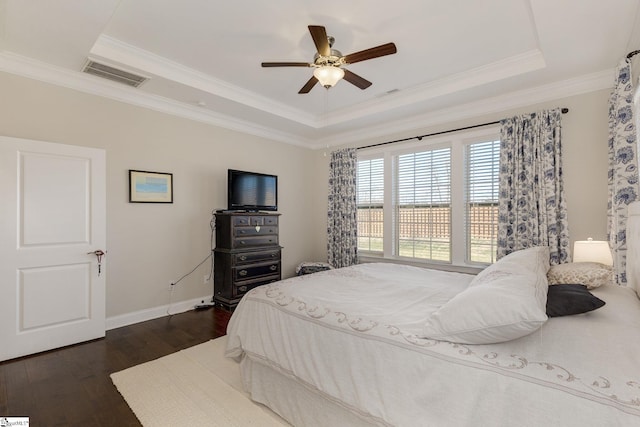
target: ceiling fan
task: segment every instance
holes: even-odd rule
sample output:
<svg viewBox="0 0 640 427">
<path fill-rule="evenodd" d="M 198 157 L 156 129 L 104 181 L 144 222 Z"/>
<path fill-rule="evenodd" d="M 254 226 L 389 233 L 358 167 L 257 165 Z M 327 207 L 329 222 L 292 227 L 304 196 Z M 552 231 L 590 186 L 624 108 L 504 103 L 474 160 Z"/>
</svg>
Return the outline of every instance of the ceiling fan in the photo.
<svg viewBox="0 0 640 427">
<path fill-rule="evenodd" d="M 314 74 L 300 90 L 298 94 L 307 94 L 318 82 L 327 89 L 333 86 L 342 78 L 363 90 L 371 86 L 371 82 L 341 66 L 396 53 L 395 43 L 389 43 L 343 56 L 341 52 L 332 48 L 334 41 L 334 37 L 328 37 L 324 26 L 315 26 L 308 26 L 312 38 L 317 49 L 313 62 L 263 62 L 261 67 L 314 67 Z"/>
</svg>

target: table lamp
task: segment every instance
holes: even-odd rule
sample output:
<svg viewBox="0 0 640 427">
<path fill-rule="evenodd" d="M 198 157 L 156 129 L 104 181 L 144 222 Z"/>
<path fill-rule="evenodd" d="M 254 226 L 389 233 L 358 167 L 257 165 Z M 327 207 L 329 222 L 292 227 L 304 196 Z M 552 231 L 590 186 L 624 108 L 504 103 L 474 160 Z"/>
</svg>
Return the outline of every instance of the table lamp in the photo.
<svg viewBox="0 0 640 427">
<path fill-rule="evenodd" d="M 611 250 L 607 241 L 596 241 L 589 237 L 586 241 L 574 241 L 573 258 L 573 262 L 597 262 L 609 266 L 613 266 L 613 260 Z"/>
</svg>

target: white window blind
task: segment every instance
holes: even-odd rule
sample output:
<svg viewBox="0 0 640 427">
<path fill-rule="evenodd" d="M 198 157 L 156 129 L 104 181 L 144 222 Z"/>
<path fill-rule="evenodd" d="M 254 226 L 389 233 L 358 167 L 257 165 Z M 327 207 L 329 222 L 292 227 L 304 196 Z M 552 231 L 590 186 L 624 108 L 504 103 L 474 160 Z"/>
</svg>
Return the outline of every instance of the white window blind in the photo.
<svg viewBox="0 0 640 427">
<path fill-rule="evenodd" d="M 489 141 L 466 145 L 466 203 L 467 255 L 470 262 L 493 263 L 496 257 L 498 210 L 498 181 L 500 150 L 500 141 Z"/>
<path fill-rule="evenodd" d="M 497 242 L 497 210 L 500 143 L 498 126 L 436 136 L 422 141 L 387 145 L 359 151 L 358 164 L 358 250 L 363 259 L 383 258 L 414 265 L 449 264 L 453 270 L 495 262 Z"/>
<path fill-rule="evenodd" d="M 396 157 L 395 219 L 397 256 L 447 262 L 451 260 L 451 152 L 450 147 L 400 155 Z"/>
<path fill-rule="evenodd" d="M 384 159 L 380 157 L 372 159 L 359 160 L 357 170 L 357 207 L 358 211 L 357 215 L 358 229 L 358 250 L 367 252 L 382 253 L 383 249 L 384 195 Z"/>
</svg>

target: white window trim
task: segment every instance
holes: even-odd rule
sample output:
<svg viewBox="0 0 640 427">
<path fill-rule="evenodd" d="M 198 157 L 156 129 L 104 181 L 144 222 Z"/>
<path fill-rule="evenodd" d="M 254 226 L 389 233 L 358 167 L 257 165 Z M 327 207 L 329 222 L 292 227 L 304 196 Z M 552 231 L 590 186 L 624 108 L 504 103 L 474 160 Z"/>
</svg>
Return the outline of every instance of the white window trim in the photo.
<svg viewBox="0 0 640 427">
<path fill-rule="evenodd" d="M 471 262 L 466 259 L 465 204 L 464 198 L 459 196 L 464 194 L 465 178 L 464 174 L 465 154 L 465 146 L 469 144 L 499 139 L 500 131 L 499 125 L 493 125 L 478 129 L 456 132 L 403 143 L 396 143 L 392 146 L 386 145 L 364 149 L 358 151 L 358 160 L 384 157 L 384 183 L 385 187 L 384 204 L 384 219 L 383 228 L 384 238 L 382 255 L 365 251 L 359 251 L 360 262 L 391 262 L 430 268 L 468 273 L 476 273 L 486 267 L 487 264 Z M 394 253 L 393 197 L 392 191 L 386 190 L 393 188 L 394 165 L 393 158 L 398 155 L 415 152 L 422 148 L 427 149 L 435 149 L 443 147 L 451 147 L 451 189 L 452 195 L 451 240 L 452 250 L 450 263 L 401 257 Z"/>
</svg>

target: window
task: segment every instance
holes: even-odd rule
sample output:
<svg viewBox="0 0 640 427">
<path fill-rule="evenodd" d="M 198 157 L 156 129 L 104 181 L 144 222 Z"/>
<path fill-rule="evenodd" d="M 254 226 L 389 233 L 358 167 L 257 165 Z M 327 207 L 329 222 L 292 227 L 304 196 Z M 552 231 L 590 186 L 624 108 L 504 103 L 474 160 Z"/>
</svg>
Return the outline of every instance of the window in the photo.
<svg viewBox="0 0 640 427">
<path fill-rule="evenodd" d="M 500 149 L 500 141 L 491 141 L 466 145 L 466 164 L 465 170 L 467 175 L 466 184 L 466 222 L 468 258 L 471 262 L 492 263 L 496 261 L 497 239 L 498 202 L 498 180 Z"/>
<path fill-rule="evenodd" d="M 383 158 L 374 158 L 376 159 L 358 161 L 357 170 L 357 196 L 358 245 L 358 249 L 370 252 L 382 253 L 383 249 L 383 231 L 384 169 Z"/>
<path fill-rule="evenodd" d="M 450 148 L 444 148 L 400 155 L 396 157 L 396 193 L 395 213 L 398 241 L 397 252 L 398 256 L 441 261 L 450 261 L 451 234 L 450 230 L 451 220 L 451 157 Z"/>
<path fill-rule="evenodd" d="M 459 265 L 487 264 L 495 261 L 497 226 L 499 152 L 498 129 L 494 128 L 424 141 L 418 143 L 379 147 L 360 152 L 358 158 L 357 198 L 358 212 L 358 249 L 360 254 L 427 263 L 431 262 Z"/>
</svg>

